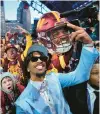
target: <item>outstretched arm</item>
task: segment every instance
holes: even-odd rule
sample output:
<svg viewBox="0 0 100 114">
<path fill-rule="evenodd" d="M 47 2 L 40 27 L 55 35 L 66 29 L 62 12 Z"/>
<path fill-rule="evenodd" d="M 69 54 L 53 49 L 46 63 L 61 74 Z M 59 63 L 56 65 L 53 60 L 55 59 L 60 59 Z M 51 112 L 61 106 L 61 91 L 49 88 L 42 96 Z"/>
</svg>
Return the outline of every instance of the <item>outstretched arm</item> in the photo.
<svg viewBox="0 0 100 114">
<path fill-rule="evenodd" d="M 75 85 L 86 81 L 89 79 L 90 73 L 91 70 L 96 58 L 97 58 L 98 54 L 98 52 L 94 47 L 92 50 L 93 52 L 88 51 L 85 46 L 82 50 L 82 52 L 81 56 L 80 61 L 75 71 L 68 73 L 64 74 L 66 73 L 60 73 L 58 74 L 59 80 L 61 84 L 62 87 L 66 87 Z"/>
<path fill-rule="evenodd" d="M 82 50 L 80 61 L 75 71 L 65 74 L 64 73 L 60 73 L 58 74 L 59 80 L 61 84 L 62 87 L 66 87 L 75 85 L 83 82 L 88 80 L 89 78 L 91 69 L 94 63 L 94 62 L 98 56 L 99 54 L 97 50 L 92 46 L 92 41 L 88 34 L 87 34 L 83 28 L 73 25 L 69 23 L 68 22 L 68 26 L 69 26 L 75 30 L 76 31 L 71 34 L 71 38 L 72 42 L 75 41 L 80 40 L 78 41 L 82 41 L 85 44 Z"/>
<path fill-rule="evenodd" d="M 21 32 L 22 33 L 25 35 L 26 39 L 26 47 L 24 51 L 21 55 L 21 59 L 24 60 L 25 56 L 26 57 L 28 49 L 31 47 L 32 43 L 32 39 L 31 34 L 20 26 L 17 26 L 17 27 Z"/>
</svg>

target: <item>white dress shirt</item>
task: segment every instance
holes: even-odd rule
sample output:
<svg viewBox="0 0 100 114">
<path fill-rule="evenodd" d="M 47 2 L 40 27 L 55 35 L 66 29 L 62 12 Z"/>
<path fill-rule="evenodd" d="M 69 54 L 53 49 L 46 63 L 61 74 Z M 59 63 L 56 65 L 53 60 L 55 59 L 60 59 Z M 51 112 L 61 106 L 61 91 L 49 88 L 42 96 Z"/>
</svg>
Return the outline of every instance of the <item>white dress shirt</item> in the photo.
<svg viewBox="0 0 100 114">
<path fill-rule="evenodd" d="M 91 114 L 93 114 L 94 105 L 95 99 L 96 101 L 96 96 L 94 92 L 95 91 L 100 92 L 100 90 L 96 90 L 88 84 L 87 85 L 87 89 L 89 94 L 87 95 L 88 97 L 88 99 L 87 103 L 88 101 L 88 105 L 90 113 Z"/>
</svg>

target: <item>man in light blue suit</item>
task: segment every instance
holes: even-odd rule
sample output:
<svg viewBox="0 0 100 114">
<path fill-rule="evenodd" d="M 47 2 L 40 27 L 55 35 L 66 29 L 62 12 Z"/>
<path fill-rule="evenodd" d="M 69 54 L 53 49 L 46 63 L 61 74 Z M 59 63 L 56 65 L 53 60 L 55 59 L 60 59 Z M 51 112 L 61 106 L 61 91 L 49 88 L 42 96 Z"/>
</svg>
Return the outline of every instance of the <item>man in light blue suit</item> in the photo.
<svg viewBox="0 0 100 114">
<path fill-rule="evenodd" d="M 16 114 L 72 114 L 70 110 L 70 108 L 68 104 L 64 99 L 62 91 L 62 88 L 72 86 L 83 82 L 88 80 L 90 75 L 91 68 L 99 54 L 98 55 L 98 51 L 93 47 L 93 43 L 91 39 L 88 34 L 87 34 L 83 28 L 79 27 L 69 23 L 66 25 L 75 30 L 75 32 L 72 32 L 71 35 L 71 40 L 72 42 L 76 40 L 82 41 L 84 44 L 81 55 L 80 61 L 75 71 L 68 73 L 56 73 L 52 72 L 48 74 L 46 74 L 48 58 L 48 53 L 47 49 L 43 46 L 42 45 L 34 44 L 28 51 L 27 57 L 26 57 L 24 62 L 25 64 L 24 68 L 25 66 L 26 75 L 29 79 L 27 86 L 21 95 L 20 95 L 15 104 L 16 104 Z"/>
</svg>

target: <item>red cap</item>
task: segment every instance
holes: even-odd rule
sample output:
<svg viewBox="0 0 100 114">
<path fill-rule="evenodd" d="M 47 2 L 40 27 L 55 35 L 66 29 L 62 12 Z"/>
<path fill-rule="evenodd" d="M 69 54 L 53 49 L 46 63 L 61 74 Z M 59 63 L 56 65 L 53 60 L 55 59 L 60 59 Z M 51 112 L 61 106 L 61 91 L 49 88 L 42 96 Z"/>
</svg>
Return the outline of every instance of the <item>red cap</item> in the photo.
<svg viewBox="0 0 100 114">
<path fill-rule="evenodd" d="M 6 53 L 7 51 L 7 50 L 11 48 L 15 48 L 17 52 L 17 47 L 16 49 L 15 45 L 9 44 L 7 44 L 5 51 Z"/>
</svg>

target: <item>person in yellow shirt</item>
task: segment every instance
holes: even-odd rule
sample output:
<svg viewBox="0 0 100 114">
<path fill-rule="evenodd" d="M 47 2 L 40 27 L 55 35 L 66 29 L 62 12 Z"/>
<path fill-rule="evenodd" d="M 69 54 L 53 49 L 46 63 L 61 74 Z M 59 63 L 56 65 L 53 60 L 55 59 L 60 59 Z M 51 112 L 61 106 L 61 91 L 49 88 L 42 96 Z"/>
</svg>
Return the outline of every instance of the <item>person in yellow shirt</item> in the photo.
<svg viewBox="0 0 100 114">
<path fill-rule="evenodd" d="M 2 66 L 4 70 L 4 72 L 10 71 L 8 72 L 10 72 L 14 75 L 15 75 L 19 82 L 20 82 L 24 83 L 23 72 L 22 70 L 24 57 L 26 57 L 28 49 L 29 49 L 32 44 L 32 38 L 30 34 L 31 33 L 29 33 L 24 29 L 19 26 L 18 25 L 18 29 L 19 29 L 25 34 L 26 40 L 26 47 L 24 51 L 22 52 L 24 53 L 18 54 L 18 51 L 15 45 L 9 44 L 7 44 L 5 51 L 7 56 L 4 60 L 3 66 Z"/>
</svg>

